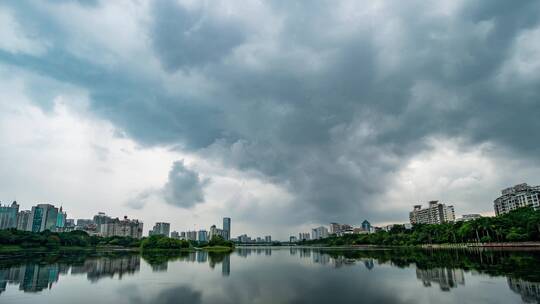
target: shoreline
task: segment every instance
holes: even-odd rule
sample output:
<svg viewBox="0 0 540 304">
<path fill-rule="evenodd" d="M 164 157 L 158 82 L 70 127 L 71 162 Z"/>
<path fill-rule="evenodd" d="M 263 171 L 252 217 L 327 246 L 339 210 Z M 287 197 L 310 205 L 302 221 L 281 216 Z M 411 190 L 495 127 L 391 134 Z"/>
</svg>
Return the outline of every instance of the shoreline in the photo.
<svg viewBox="0 0 540 304">
<path fill-rule="evenodd" d="M 209 247 L 196 247 L 177 249 L 164 249 L 160 248 L 144 249 L 137 247 L 121 247 L 107 246 L 89 247 L 63 246 L 55 248 L 39 247 L 34 247 L 26 248 L 19 246 L 0 246 L 0 254 L 33 253 L 59 253 L 74 252 L 72 253 L 81 252 L 121 252 L 146 253 L 175 252 L 194 252 L 198 251 L 217 252 L 232 252 L 236 248 L 230 248 L 221 246 Z"/>
<path fill-rule="evenodd" d="M 356 245 L 328 246 L 323 244 L 303 245 L 259 246 L 238 246 L 231 248 L 222 246 L 208 247 L 196 247 L 177 249 L 163 249 L 159 248 L 149 249 L 144 249 L 137 247 L 121 247 L 109 246 L 87 247 L 76 247 L 62 246 L 57 248 L 37 247 L 25 248 L 18 246 L 0 246 L 0 254 L 21 253 L 45 253 L 88 252 L 126 252 L 141 253 L 192 252 L 201 251 L 227 253 L 235 251 L 237 249 L 245 249 L 268 248 L 275 249 L 298 248 L 322 249 L 331 250 L 376 250 L 399 249 L 497 249 L 520 250 L 540 250 L 540 242 L 515 242 L 513 243 L 470 243 L 448 244 L 426 244 L 406 246 L 378 245 Z"/>
<path fill-rule="evenodd" d="M 540 250 L 540 242 L 516 242 L 512 243 L 508 242 L 509 243 L 470 243 L 448 244 L 431 244 L 409 245 L 373 245 L 369 244 L 361 245 L 328 246 L 323 244 L 317 245 L 318 244 L 310 245 L 300 245 L 282 246 L 286 248 L 306 248 L 329 249 L 352 249 L 356 250 L 363 249 L 367 249 L 371 250 L 376 249 L 395 249 L 406 248 L 415 249 L 413 248 L 422 249 L 472 249 L 476 248 L 505 249 L 521 249 Z"/>
</svg>

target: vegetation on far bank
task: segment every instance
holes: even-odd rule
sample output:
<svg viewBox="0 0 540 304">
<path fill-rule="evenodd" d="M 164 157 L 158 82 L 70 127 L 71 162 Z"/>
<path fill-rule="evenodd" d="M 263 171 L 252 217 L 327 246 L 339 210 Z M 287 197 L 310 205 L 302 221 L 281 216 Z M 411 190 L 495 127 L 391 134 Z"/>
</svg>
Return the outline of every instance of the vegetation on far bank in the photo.
<svg viewBox="0 0 540 304">
<path fill-rule="evenodd" d="M 141 250 L 175 250 L 188 249 L 192 247 L 191 243 L 189 241 L 177 239 L 172 238 L 161 235 L 153 235 L 143 239 L 141 243 Z"/>
<path fill-rule="evenodd" d="M 10 229 L 5 230 L 0 230 L 0 250 L 14 250 L 18 248 L 25 250 L 47 249 L 48 250 L 72 248 L 78 248 L 83 249 L 101 247 L 139 248 L 141 241 L 130 237 L 107 237 L 91 236 L 83 231 L 59 232 L 52 232 L 48 230 L 39 233 Z"/>
<path fill-rule="evenodd" d="M 220 236 L 215 236 L 208 242 L 200 242 L 183 240 L 175 239 L 160 235 L 154 235 L 147 238 L 144 238 L 141 243 L 141 250 L 193 250 L 197 248 L 210 251 L 230 251 L 234 248 L 234 244 L 230 241 L 225 240 Z"/>
<path fill-rule="evenodd" d="M 423 224 L 413 225 L 412 229 L 407 229 L 402 225 L 396 225 L 389 231 L 380 231 L 370 234 L 352 234 L 339 237 L 333 236 L 324 239 L 299 242 L 300 245 L 313 245 L 336 246 L 359 245 L 404 246 L 411 246 L 429 244 L 483 243 L 500 242 L 540 242 L 540 212 L 528 207 L 524 207 L 496 217 L 483 217 L 472 221 L 429 225 Z"/>
<path fill-rule="evenodd" d="M 216 236 L 208 242 L 201 242 L 181 240 L 158 235 L 137 239 L 129 237 L 110 237 L 90 236 L 86 232 L 77 230 L 69 232 L 52 232 L 47 230 L 38 233 L 13 229 L 0 230 L 0 252 L 14 252 L 24 250 L 28 251 L 73 250 L 90 250 L 102 248 L 114 249 L 135 250 L 194 250 L 197 248 L 201 248 L 205 250 L 222 251 L 231 251 L 234 247 L 233 243 L 224 239 L 220 236 Z"/>
</svg>

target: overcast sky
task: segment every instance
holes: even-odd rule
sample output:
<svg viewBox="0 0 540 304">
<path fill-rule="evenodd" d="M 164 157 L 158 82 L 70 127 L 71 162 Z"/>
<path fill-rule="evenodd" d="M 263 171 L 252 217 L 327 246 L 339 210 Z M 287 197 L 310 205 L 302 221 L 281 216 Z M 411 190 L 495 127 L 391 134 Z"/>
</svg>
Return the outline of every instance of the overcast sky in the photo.
<svg viewBox="0 0 540 304">
<path fill-rule="evenodd" d="M 206 229 L 212 224 L 221 225 L 223 216 L 232 217 L 233 237 L 245 232 L 253 236 L 270 234 L 280 239 L 334 221 L 359 225 L 365 218 L 376 224 L 407 222 L 411 206 L 437 200 L 454 205 L 457 215 L 472 213 L 493 214 L 493 202 L 502 188 L 522 182 L 540 185 L 540 2 L 496 0 L 378 1 L 151 1 L 0 1 L 0 201 L 18 200 L 24 210 L 41 201 L 63 206 L 70 218 L 90 218 L 99 211 L 144 220 L 146 232 L 157 221 L 171 222 L 171 230 Z"/>
</svg>

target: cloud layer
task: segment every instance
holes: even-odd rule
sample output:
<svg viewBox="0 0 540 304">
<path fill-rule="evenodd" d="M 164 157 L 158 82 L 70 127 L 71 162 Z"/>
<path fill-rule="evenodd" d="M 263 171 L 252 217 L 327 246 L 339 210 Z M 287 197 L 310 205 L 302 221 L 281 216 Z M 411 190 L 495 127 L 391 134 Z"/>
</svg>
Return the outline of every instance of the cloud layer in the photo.
<svg viewBox="0 0 540 304">
<path fill-rule="evenodd" d="M 166 147 L 172 151 L 190 154 L 216 167 L 205 171 L 205 178 L 224 168 L 237 171 L 246 176 L 274 185 L 290 195 L 278 213 L 271 203 L 261 205 L 252 214 L 254 221 L 269 221 L 265 215 L 272 212 L 291 224 L 342 221 L 357 223 L 364 217 L 375 221 L 402 220 L 413 197 L 402 198 L 391 191 L 404 187 L 401 173 L 410 170 L 410 163 L 422 159 L 428 164 L 429 153 L 439 153 L 434 141 L 450 147 L 459 155 L 463 149 L 476 150 L 487 163 L 520 159 L 520 166 L 538 169 L 539 142 L 531 138 L 531 132 L 540 129 L 540 56 L 540 4 L 536 1 L 410 1 L 405 4 L 390 1 L 242 2 L 200 2 L 162 0 L 131 2 L 96 2 L 91 6 L 69 1 L 44 3 L 12 2 L 0 4 L 0 23 L 9 25 L 0 34 L 12 40 L 9 45 L 0 44 L 0 63 L 17 70 L 78 88 L 88 93 L 88 107 L 91 114 L 106 120 L 145 148 Z M 204 206 L 206 181 L 182 162 L 175 162 L 164 189 L 166 203 L 181 207 Z M 434 199 L 457 198 L 463 210 L 470 210 L 481 199 L 480 212 L 491 210 L 490 203 L 497 194 L 490 191 L 514 182 L 540 182 L 520 176 L 476 180 L 465 170 L 449 178 L 489 189 L 471 195 L 475 200 L 447 194 L 442 187 Z M 48 98 L 33 98 L 35 104 L 46 109 L 52 105 Z M 390 196 L 399 207 L 391 210 L 380 208 Z M 250 197 L 244 194 L 227 193 L 223 197 Z M 446 174 L 436 170 L 424 170 L 425 174 Z M 256 196 L 259 189 L 243 189 Z M 228 205 L 230 200 L 224 199 L 218 206 Z M 505 174 L 495 167 L 493 175 Z M 260 196 L 252 201 L 265 201 Z M 418 200 L 429 199 L 419 194 Z"/>
</svg>

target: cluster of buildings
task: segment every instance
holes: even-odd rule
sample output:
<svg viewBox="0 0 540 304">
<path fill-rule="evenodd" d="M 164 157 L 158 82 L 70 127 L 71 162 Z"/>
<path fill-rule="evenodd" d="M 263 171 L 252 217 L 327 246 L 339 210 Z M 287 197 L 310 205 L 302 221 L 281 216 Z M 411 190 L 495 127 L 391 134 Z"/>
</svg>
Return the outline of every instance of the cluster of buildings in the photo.
<svg viewBox="0 0 540 304">
<path fill-rule="evenodd" d="M 210 240 L 215 236 L 221 236 L 225 240 L 231 240 L 230 236 L 231 234 L 231 219 L 228 217 L 223 217 L 223 227 L 218 229 L 216 225 L 212 225 L 208 231 L 203 229 L 201 230 L 186 231 L 180 232 L 174 231 L 170 232 L 170 223 L 161 222 L 157 222 L 149 232 L 149 236 L 156 235 L 161 235 L 177 239 L 185 240 L 202 242 L 206 242 Z"/>
<path fill-rule="evenodd" d="M 129 219 L 126 215 L 122 218 L 114 218 L 109 216 L 102 212 L 100 212 L 92 218 L 94 219 L 78 219 L 74 229 L 77 230 L 82 230 L 91 235 L 96 235 L 104 237 L 109 237 L 116 236 L 138 238 L 142 238 L 143 232 L 143 222 L 136 219 Z"/>
<path fill-rule="evenodd" d="M 141 238 L 143 233 L 143 223 L 136 219 L 128 219 L 127 215 L 122 218 L 112 218 L 101 211 L 91 219 L 68 219 L 67 214 L 62 207 L 57 207 L 51 204 L 37 204 L 29 210 L 21 210 L 19 205 L 15 200 L 12 204 L 4 205 L 0 204 L 0 229 L 13 229 L 36 232 L 48 230 L 55 232 L 66 232 L 74 230 L 82 230 L 90 234 L 106 237 L 115 236 L 127 236 L 135 238 Z M 179 232 L 170 230 L 170 223 L 160 222 L 156 223 L 150 231 L 148 235 L 162 235 L 174 238 L 204 242 L 208 241 L 218 234 L 224 239 L 242 243 L 271 243 L 273 238 L 269 235 L 262 237 L 250 237 L 246 234 L 239 235 L 236 239 L 231 238 L 231 219 L 225 216 L 221 229 L 213 224 L 208 231 L 204 230 Z M 403 224 L 407 230 L 414 224 L 440 224 L 449 222 L 468 221 L 480 218 L 481 214 L 466 214 L 456 220 L 454 206 L 435 201 L 429 201 L 426 208 L 416 204 L 409 213 L 409 224 Z M 501 196 L 496 199 L 493 204 L 496 216 L 507 213 L 518 208 L 529 206 L 540 210 L 540 186 L 533 186 L 523 183 L 501 190 Z M 321 226 L 313 228 L 311 232 L 301 232 L 296 236 L 290 236 L 289 241 L 294 242 L 320 239 L 329 237 L 331 235 L 342 236 L 348 234 L 358 234 L 371 233 L 381 230 L 389 231 L 396 225 L 388 225 L 384 227 L 373 227 L 366 219 L 358 228 L 348 224 L 330 223 L 329 227 Z"/>
<path fill-rule="evenodd" d="M 38 204 L 29 210 L 21 210 L 18 203 L 15 201 L 9 205 L 4 205 L 0 204 L 0 230 L 5 229 L 15 229 L 24 231 L 39 232 L 47 230 L 54 232 L 68 232 L 76 230 L 84 231 L 90 235 L 106 237 L 119 236 L 123 237 L 142 238 L 143 234 L 143 222 L 136 219 L 129 219 L 126 215 L 122 218 L 108 216 L 107 214 L 100 212 L 91 219 L 68 219 L 67 214 L 62 207 L 58 208 L 51 204 Z M 160 222 L 156 223 L 149 232 L 149 235 L 162 235 L 173 238 L 205 242 L 211 240 L 214 236 L 218 235 L 227 240 L 231 240 L 231 220 L 228 216 L 223 219 L 223 228 L 218 228 L 213 224 L 208 231 L 204 230 L 180 232 L 174 231 L 170 232 L 170 223 Z M 271 236 L 265 236 L 263 242 L 271 242 Z M 257 238 L 258 242 L 262 238 Z"/>
<path fill-rule="evenodd" d="M 405 228 L 409 229 L 414 224 L 440 224 L 452 222 L 465 222 L 477 219 L 483 217 L 479 214 L 463 214 L 462 217 L 456 219 L 454 208 L 452 205 L 447 205 L 438 201 L 429 201 L 427 208 L 422 208 L 422 205 L 415 205 L 413 209 L 409 214 L 410 224 L 405 224 Z M 390 228 L 395 225 L 389 225 Z M 384 229 L 388 231 L 390 229 Z"/>
<path fill-rule="evenodd" d="M 238 243 L 247 244 L 271 244 L 272 242 L 272 237 L 269 235 L 262 237 L 251 237 L 246 234 L 243 234 L 239 236 L 234 240 Z"/>
<path fill-rule="evenodd" d="M 56 231 L 61 231 L 65 228 L 66 224 L 67 213 L 63 211 L 62 207 L 58 208 L 50 204 L 38 204 L 30 209 L 32 210 L 19 210 L 20 206 L 15 200 L 11 205 L 0 206 L 0 229 L 14 229 L 26 231 L 40 232 L 45 230 Z"/>
<path fill-rule="evenodd" d="M 96 215 L 93 219 L 78 219 L 76 223 L 74 219 L 68 219 L 67 214 L 62 207 L 59 208 L 51 204 L 38 204 L 29 210 L 19 210 L 19 205 L 15 201 L 10 205 L 0 206 L 0 229 L 15 229 L 24 231 L 39 232 L 47 230 L 54 232 L 67 232 L 75 230 L 82 230 L 92 235 L 97 235 L 105 237 L 116 236 L 127 236 L 135 238 L 141 238 L 143 230 L 143 223 L 137 220 L 128 219 L 126 215 L 123 219 L 116 218 L 112 218 L 101 212 Z"/>
<path fill-rule="evenodd" d="M 251 237 L 246 234 L 242 234 L 236 238 L 231 238 L 231 218 L 224 216 L 222 228 L 218 228 L 216 225 L 212 225 L 209 230 L 202 229 L 200 230 L 184 231 L 182 232 L 172 231 L 169 236 L 170 227 L 170 223 L 157 222 L 149 233 L 149 235 L 162 235 L 177 239 L 202 242 L 208 242 L 215 236 L 220 236 L 225 240 L 229 240 L 237 243 L 248 244 L 272 244 L 272 238 L 269 234 L 263 237 Z"/>
<path fill-rule="evenodd" d="M 299 232 L 298 237 L 294 236 L 289 236 L 289 242 L 292 243 L 313 240 L 323 239 L 328 237 L 332 235 L 338 236 L 342 236 L 348 234 L 365 234 L 375 232 L 376 229 L 365 219 L 359 227 L 354 227 L 348 224 L 330 223 L 329 228 L 322 226 L 316 227 L 311 230 L 311 236 L 309 232 Z"/>
<path fill-rule="evenodd" d="M 498 216 L 519 208 L 526 207 L 531 207 L 537 210 L 540 209 L 540 186 L 529 186 L 526 182 L 515 186 L 506 188 L 501 191 L 501 196 L 494 200 L 493 204 L 495 215 Z M 465 214 L 460 218 L 456 219 L 455 214 L 454 207 L 437 201 L 430 201 L 426 209 L 419 205 L 415 205 L 413 209 L 409 214 L 410 224 L 440 224 L 449 222 L 470 221 L 483 217 L 479 214 Z"/>
</svg>

